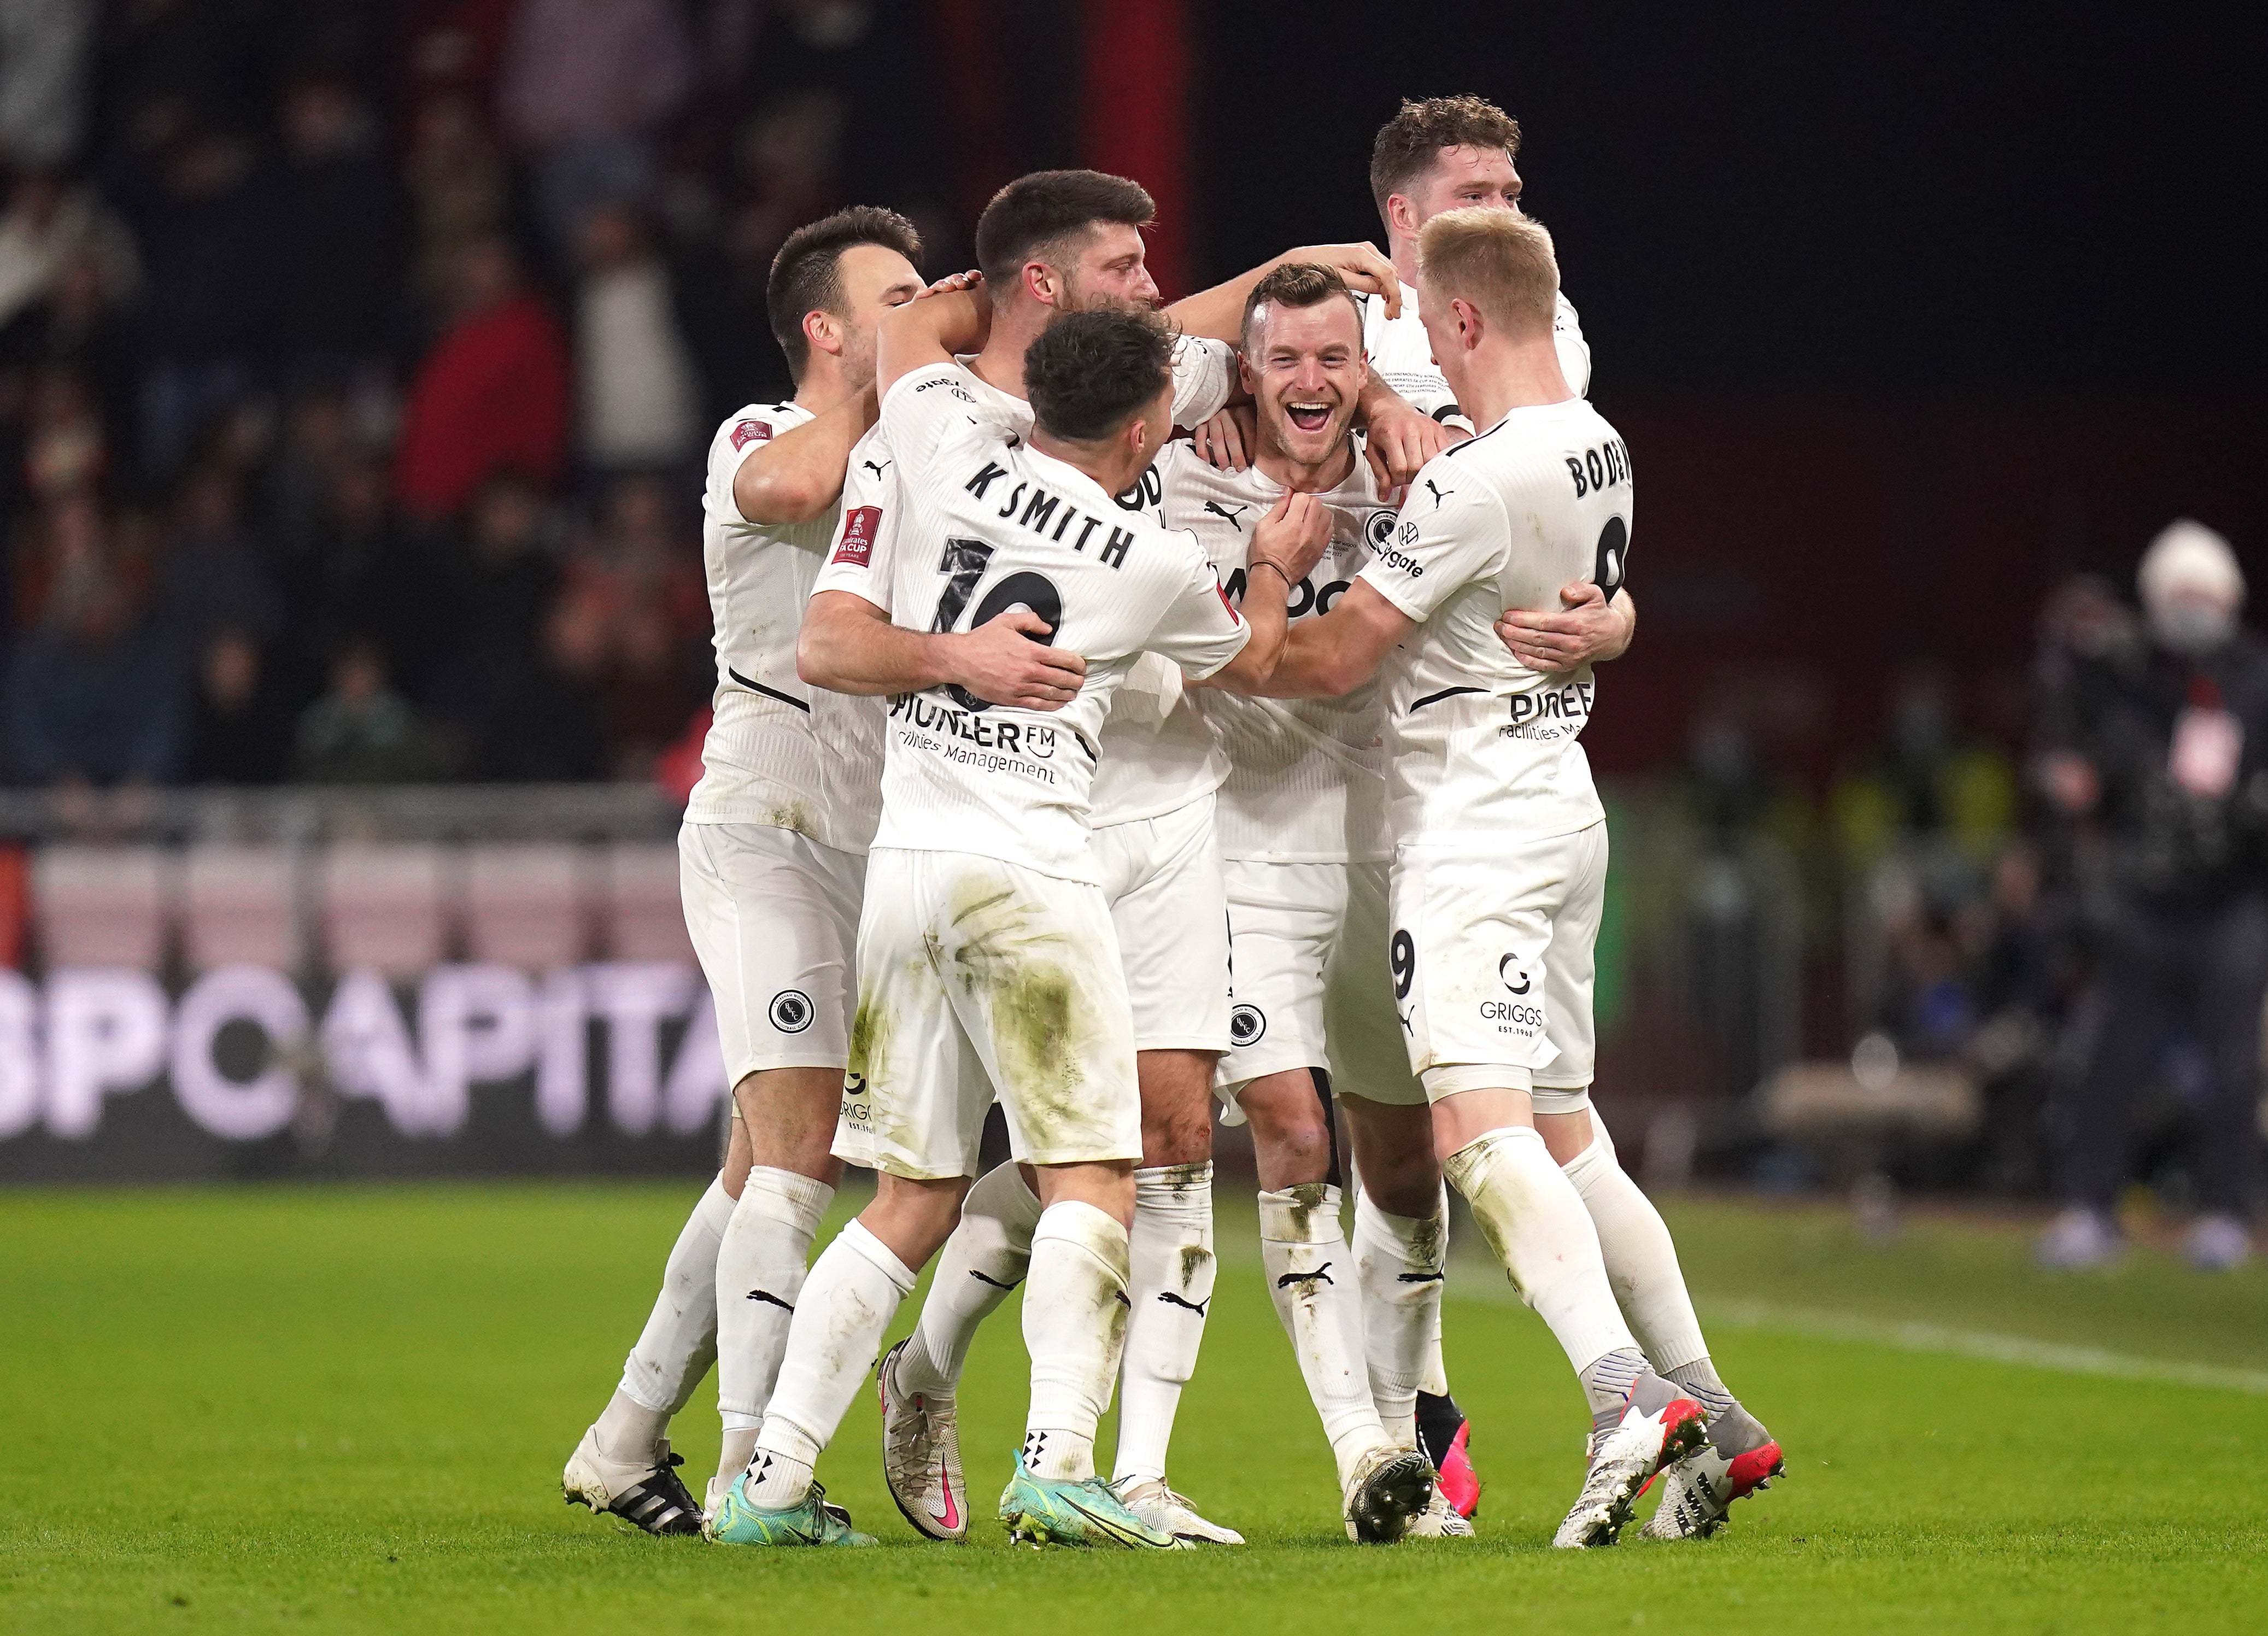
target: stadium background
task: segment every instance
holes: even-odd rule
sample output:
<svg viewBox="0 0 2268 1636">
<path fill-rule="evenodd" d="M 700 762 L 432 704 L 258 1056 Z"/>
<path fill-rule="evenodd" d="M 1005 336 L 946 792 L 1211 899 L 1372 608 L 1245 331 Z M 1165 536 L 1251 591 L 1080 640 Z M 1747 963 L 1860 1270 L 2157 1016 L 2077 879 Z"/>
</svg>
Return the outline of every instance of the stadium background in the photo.
<svg viewBox="0 0 2268 1636">
<path fill-rule="evenodd" d="M 1656 1174 L 1804 1186 L 1886 1170 L 1930 1188 L 2036 1192 L 2051 1052 L 1979 1054 L 1996 1020 L 2052 1037 L 2066 998 L 1995 988 L 1991 954 L 2036 934 L 2039 909 L 2007 881 L 2027 824 L 2028 674 L 2043 600 L 2081 571 L 2125 586 L 2140 544 L 2173 515 L 2197 515 L 2253 553 L 2263 520 L 2261 332 L 2242 201 L 2263 181 L 2261 133 L 2238 116 L 2261 26 L 2239 8 L 1921 10 L 1875 25 L 1756 7 L 1736 27 L 1647 6 L 1524 7 L 1400 27 L 1363 6 L 1260 7 L 428 0 L 400 4 L 18 4 L 0 116 L 11 170 L 0 284 L 0 1177 L 702 1168 L 721 1080 L 670 900 L 672 809 L 695 772 L 710 673 L 695 505 L 700 446 L 722 413 L 788 388 L 760 312 L 762 269 L 786 229 L 843 201 L 886 201 L 924 224 L 933 270 L 966 264 L 968 225 L 993 187 L 1026 168 L 1082 162 L 1138 175 L 1160 202 L 1151 253 L 1163 289 L 1180 293 L 1297 243 L 1377 234 L 1364 177 L 1369 132 L 1401 94 L 1475 83 L 1522 115 L 1530 208 L 1554 227 L 1598 362 L 1594 394 L 1645 461 L 1644 638 L 1613 670 L 1589 748 L 1617 804 L 1602 1076 Z M 1869 1033 L 1962 1081 L 1950 1116 L 1900 1087 L 1889 1126 L 1796 1128 L 1754 1094 L 1791 1063 L 1838 1061 Z M 257 1016 L 319 1044 L 270 1052 Z"/>
<path fill-rule="evenodd" d="M 2182 1267 L 2181 1085 L 2149 1087 L 2150 1181 L 2124 1209 L 2139 1252 L 2088 1279 L 2032 1265 L 2062 991 L 2011 991 L 1994 976 L 2045 929 L 2024 883 L 2034 653 L 2051 592 L 2088 571 L 2126 593 L 2143 542 L 2176 514 L 2215 526 L 2261 576 L 2264 355 L 2251 205 L 2264 191 L 2263 16 L 2236 4 L 1673 8 L 869 0 L 0 0 L 0 1625 L 11 1630 L 609 1630 L 759 1617 L 812 1629 L 1374 1629 L 1380 1601 L 1445 1627 L 2250 1630 L 2268 1588 L 2257 1454 L 2268 1433 L 2268 1275 Z M 1577 1404 L 1550 1344 L 1464 1229 L 1447 1290 L 1449 1362 L 1489 1488 L 1476 1545 L 1359 1553 L 1339 1541 L 1326 1457 L 1260 1283 L 1249 1199 L 1221 1188 L 1221 1295 L 1175 1441 L 1176 1483 L 1248 1532 L 1248 1551 L 1160 1563 L 1010 1557 L 982 1522 L 965 1552 L 913 1547 L 873 1471 L 873 1406 L 855 1408 L 827 1481 L 890 1544 L 852 1573 L 630 1536 L 556 1503 L 557 1465 L 609 1383 L 712 1150 L 718 1080 L 675 905 L 671 842 L 711 674 L 694 505 L 699 447 L 718 416 L 786 387 L 756 299 L 770 253 L 793 224 L 857 199 L 913 213 L 947 270 L 990 189 L 1025 168 L 1082 162 L 1136 174 L 1161 203 L 1152 259 L 1174 295 L 1298 243 L 1378 235 L 1363 180 L 1369 136 L 1401 96 L 1473 89 L 1521 116 L 1529 207 L 1554 229 L 1597 364 L 1594 398 L 1629 438 L 1647 495 L 1634 580 L 1646 623 L 1587 737 L 1616 823 L 1601 1102 L 1675 1228 L 1719 1360 L 1792 1450 L 1792 1478 L 1712 1545 L 1569 1556 L 1541 1548 L 1576 1478 Z M 972 1471 L 992 1477 L 1017 1433 L 1022 1352 L 1011 1311 L 978 1340 L 962 1414 Z M 717 1433 L 705 1391 L 673 1429 L 696 1470 Z"/>
</svg>

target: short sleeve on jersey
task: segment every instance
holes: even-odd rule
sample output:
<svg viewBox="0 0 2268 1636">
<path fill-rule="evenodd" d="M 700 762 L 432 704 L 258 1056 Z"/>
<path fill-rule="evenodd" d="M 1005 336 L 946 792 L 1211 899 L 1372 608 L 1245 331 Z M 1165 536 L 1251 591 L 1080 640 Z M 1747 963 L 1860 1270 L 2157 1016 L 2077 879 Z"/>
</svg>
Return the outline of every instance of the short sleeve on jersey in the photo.
<svg viewBox="0 0 2268 1636">
<path fill-rule="evenodd" d="M 1160 536 L 1179 547 L 1189 564 L 1189 578 L 1142 646 L 1172 661 L 1188 674 L 1202 681 L 1233 660 L 1250 639 L 1250 629 L 1230 605 L 1193 534 L 1174 530 Z"/>
<path fill-rule="evenodd" d="M 894 383 L 881 402 L 880 424 L 893 446 L 922 464 L 946 437 L 976 423 L 979 402 L 969 389 L 965 370 L 947 360 L 911 371 Z"/>
<path fill-rule="evenodd" d="M 885 565 L 887 544 L 896 520 L 892 446 L 880 424 L 869 431 L 853 448 L 846 467 L 842 496 L 842 515 L 825 561 L 814 583 L 813 591 L 846 591 L 861 597 L 887 613 L 889 577 Z"/>
<path fill-rule="evenodd" d="M 709 448 L 703 502 L 706 513 L 714 521 L 730 527 L 757 527 L 741 513 L 732 490 L 740 464 L 750 455 L 812 416 L 796 406 L 750 404 L 720 424 Z"/>
<path fill-rule="evenodd" d="M 1189 429 L 1201 424 L 1226 406 L 1237 381 L 1236 352 L 1227 343 L 1210 338 L 1183 335 L 1177 341 L 1174 353 L 1174 418 L 1176 428 Z"/>
<path fill-rule="evenodd" d="M 1498 572 L 1506 544 L 1506 527 L 1500 506 L 1477 473 L 1460 468 L 1452 459 L 1442 455 L 1427 463 L 1411 484 L 1390 536 L 1378 546 L 1359 577 L 1401 612 L 1421 623 L 1465 586 Z"/>
<path fill-rule="evenodd" d="M 1591 376 L 1591 351 L 1582 333 L 1577 312 L 1563 291 L 1557 297 L 1554 323 L 1555 347 L 1565 379 L 1571 389 L 1580 396 L 1587 397 Z"/>
</svg>

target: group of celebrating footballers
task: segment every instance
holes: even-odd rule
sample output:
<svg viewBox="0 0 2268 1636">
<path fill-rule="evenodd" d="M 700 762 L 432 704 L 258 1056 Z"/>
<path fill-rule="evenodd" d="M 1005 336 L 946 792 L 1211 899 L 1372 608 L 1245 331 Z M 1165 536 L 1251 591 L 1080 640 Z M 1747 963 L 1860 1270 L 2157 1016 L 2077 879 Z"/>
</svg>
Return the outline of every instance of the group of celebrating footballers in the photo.
<svg viewBox="0 0 2268 1636">
<path fill-rule="evenodd" d="M 1020 1285 L 1031 1375 L 1027 1432 L 998 1513 L 1017 1539 L 1140 1550 L 1243 1543 L 1167 1483 L 1167 1443 L 1214 1292 L 1210 1113 L 1252 1127 L 1265 1279 L 1334 1455 L 1350 1537 L 1469 1537 L 1479 1490 L 1440 1353 L 1447 1183 L 1462 1192 L 1516 1289 L 1562 1343 L 1593 1411 L 1587 1474 L 1555 1544 L 1611 1544 L 1662 1473 L 1650 1538 L 1702 1537 L 1781 1468 L 1779 1448 L 1718 1379 L 1662 1220 L 1623 1169 L 1592 1102 L 1594 948 L 1608 863 L 1604 815 L 1580 742 L 1600 663 L 1629 645 L 1631 468 L 1623 441 L 1587 401 L 1590 360 L 1544 229 L 1520 211 L 1516 122 L 1477 97 L 1407 102 L 1375 141 L 1370 181 L 1390 244 L 1307 247 L 1161 310 L 1140 236 L 1153 207 L 1135 181 L 1082 170 L 1028 174 L 999 191 L 976 226 L 977 270 L 924 284 L 912 225 L 888 210 L 854 206 L 798 230 L 778 253 L 767 300 L 797 393 L 729 417 L 710 448 L 703 535 L 718 668 L 714 719 L 679 840 L 686 920 L 716 1002 L 733 1103 L 725 1164 L 685 1226 L 619 1387 L 565 1467 L 567 1497 L 659 1532 L 753 1545 L 872 1544 L 823 1493 L 814 1470 L 871 1368 L 878 1374 L 887 1486 L 920 1534 L 957 1541 L 968 1528 L 955 1391 L 976 1328 Z M 666 1429 L 714 1360 L 725 1435 L 703 1507 L 677 1477 Z M 845 1161 L 876 1171 L 873 1201 L 806 1268 Z M 892 1317 L 932 1257 L 939 1264 L 915 1331 L 875 1362 Z M 997 1100 L 1012 1159 L 978 1177 L 981 1131 Z M 1097 1470 L 1094 1439 L 1115 1389 L 1122 1406 L 1114 1471 Z M 1340 1121 L 1356 1190 L 1351 1245 L 1341 1227 Z"/>
</svg>

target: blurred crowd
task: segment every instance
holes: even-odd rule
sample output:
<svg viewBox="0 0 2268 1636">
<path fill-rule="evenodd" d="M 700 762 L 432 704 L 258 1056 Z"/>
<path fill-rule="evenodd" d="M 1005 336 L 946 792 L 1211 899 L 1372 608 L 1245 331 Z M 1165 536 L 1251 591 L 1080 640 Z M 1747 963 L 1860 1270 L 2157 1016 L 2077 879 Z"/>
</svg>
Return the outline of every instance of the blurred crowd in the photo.
<svg viewBox="0 0 2268 1636">
<path fill-rule="evenodd" d="M 763 277 L 780 239 L 887 171 L 893 202 L 926 217 L 909 42 L 870 0 L 0 0 L 0 776 L 18 785 L 645 777 L 701 733 L 711 675 L 698 536 L 699 463 L 709 431 L 732 408 L 788 388 L 762 317 Z"/>
<path fill-rule="evenodd" d="M 1965 1139 L 1927 1154 L 1876 1137 L 1869 1161 L 1999 1194 L 2051 1198 L 2063 1207 L 2039 1243 L 2042 1262 L 2061 1269 L 2100 1265 L 2124 1250 L 2122 1210 L 2137 1182 L 2184 1227 L 2188 1259 L 2213 1270 L 2246 1260 L 2261 1187 L 2264 998 L 2268 999 L 2268 646 L 2242 626 L 2246 580 L 2227 540 L 2195 522 L 2176 521 L 2142 553 L 2132 593 L 2090 574 L 2058 586 L 2043 607 L 2029 689 L 1970 688 L 1967 711 L 1942 669 L 1918 667 L 1896 685 L 1880 745 L 1845 767 L 1815 807 L 1771 770 L 1752 727 L 1725 713 L 1704 720 L 1684 779 L 1703 859 L 1688 917 L 1702 983 L 1741 989 L 1688 1006 L 1697 1015 L 1748 1021 L 1771 1006 L 1759 959 L 1758 856 L 1786 859 L 1800 876 L 1782 982 L 1808 990 L 1815 1050 L 1853 1039 L 1853 1080 L 1884 1094 L 1904 1069 L 1946 1070 L 1977 1095 Z M 1776 1060 L 1732 1055 L 1726 1090 L 1746 1092 L 1795 1052 Z M 1735 887 L 1710 896 L 1710 859 L 1733 866 Z M 1827 953 L 1806 969 L 1795 948 Z"/>
</svg>

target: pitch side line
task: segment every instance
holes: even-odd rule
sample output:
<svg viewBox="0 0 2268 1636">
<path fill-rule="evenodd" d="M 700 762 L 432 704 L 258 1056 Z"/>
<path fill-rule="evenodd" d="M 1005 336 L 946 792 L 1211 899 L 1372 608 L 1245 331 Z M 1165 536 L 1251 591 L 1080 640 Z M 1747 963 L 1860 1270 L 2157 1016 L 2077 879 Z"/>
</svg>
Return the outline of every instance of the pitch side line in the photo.
<svg viewBox="0 0 2268 1636">
<path fill-rule="evenodd" d="M 1737 1328 L 1774 1329 L 1818 1338 L 1869 1345 L 1921 1353 L 1957 1356 L 2064 1373 L 2268 1395 L 2268 1371 L 2154 1359 L 2092 1347 L 2048 1342 L 1915 1321 L 1882 1320 L 1825 1309 L 1745 1301 L 1697 1298 L 1697 1305 L 1709 1322 Z M 1519 1298 L 1494 1269 L 1470 1268 L 1447 1283 L 1445 1300 L 1519 1305 Z M 1216 1252 L 1223 1268 L 1257 1263 L 1258 1257 L 1226 1248 Z"/>
<path fill-rule="evenodd" d="M 1701 1302 L 1712 1321 L 1737 1327 L 1780 1329 L 1824 1338 L 1885 1345 L 1909 1352 L 1954 1355 L 2063 1372 L 2268 1395 L 2268 1372 L 2146 1358 L 2098 1348 L 2047 1342 L 1924 1323 L 1880 1320 L 1827 1310 L 1742 1301 Z"/>
<path fill-rule="evenodd" d="M 1926 1323 L 1876 1319 L 1830 1310 L 1745 1301 L 1697 1299 L 1697 1304 L 1710 1323 L 1738 1328 L 1771 1329 L 1819 1338 L 1884 1346 L 1913 1352 L 1959 1356 L 2058 1372 L 2268 1395 L 2268 1372 L 2146 1358 L 2092 1347 L 2059 1344 Z M 1448 1300 L 1475 1300 L 1497 1304 L 1518 1301 L 1508 1286 L 1481 1278 L 1450 1282 L 1446 1294 Z"/>
</svg>

